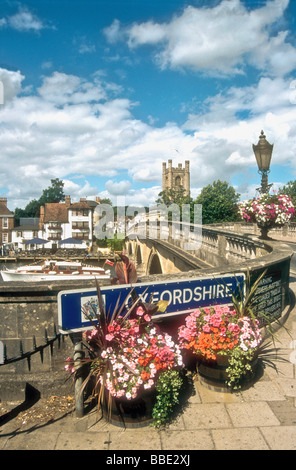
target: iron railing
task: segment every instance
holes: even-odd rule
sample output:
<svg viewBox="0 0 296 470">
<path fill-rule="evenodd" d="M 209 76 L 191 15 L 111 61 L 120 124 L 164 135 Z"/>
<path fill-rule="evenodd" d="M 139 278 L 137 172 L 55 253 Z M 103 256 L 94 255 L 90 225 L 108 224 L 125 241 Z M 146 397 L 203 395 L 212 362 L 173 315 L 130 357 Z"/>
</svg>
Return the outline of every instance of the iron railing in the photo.
<svg viewBox="0 0 296 470">
<path fill-rule="evenodd" d="M 38 346 L 37 347 L 35 335 L 32 339 L 33 345 L 33 349 L 28 351 L 24 352 L 23 342 L 24 341 L 20 340 L 19 345 L 19 353 L 17 356 L 9 358 L 7 356 L 7 347 L 5 343 L 3 345 L 3 360 L 0 364 L 1 366 L 13 363 L 22 360 L 27 359 L 28 368 L 31 370 L 31 356 L 37 353 L 40 353 L 41 360 L 43 364 L 44 351 L 48 346 L 50 349 L 51 356 L 53 356 L 53 345 L 56 340 L 58 343 L 58 348 L 60 348 L 61 336 L 62 336 L 64 340 L 64 336 L 57 332 L 55 324 L 54 326 L 54 333 L 52 337 L 48 337 L 47 329 L 45 329 L 44 334 L 44 343 Z"/>
</svg>

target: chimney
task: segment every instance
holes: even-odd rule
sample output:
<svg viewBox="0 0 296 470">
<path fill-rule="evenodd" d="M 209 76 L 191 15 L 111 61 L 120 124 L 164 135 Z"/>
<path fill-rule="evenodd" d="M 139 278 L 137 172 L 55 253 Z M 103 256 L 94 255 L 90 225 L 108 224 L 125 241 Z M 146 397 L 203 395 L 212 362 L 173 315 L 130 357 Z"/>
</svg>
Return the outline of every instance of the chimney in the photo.
<svg viewBox="0 0 296 470">
<path fill-rule="evenodd" d="M 7 208 L 7 198 L 5 197 L 0 197 L 0 203 L 4 204 Z"/>
<path fill-rule="evenodd" d="M 65 204 L 68 208 L 71 204 L 71 198 L 68 194 L 66 197 L 65 195 Z"/>
<path fill-rule="evenodd" d="M 44 222 L 45 209 L 44 206 L 41 206 L 40 209 L 39 227 L 41 229 L 43 228 Z"/>
</svg>

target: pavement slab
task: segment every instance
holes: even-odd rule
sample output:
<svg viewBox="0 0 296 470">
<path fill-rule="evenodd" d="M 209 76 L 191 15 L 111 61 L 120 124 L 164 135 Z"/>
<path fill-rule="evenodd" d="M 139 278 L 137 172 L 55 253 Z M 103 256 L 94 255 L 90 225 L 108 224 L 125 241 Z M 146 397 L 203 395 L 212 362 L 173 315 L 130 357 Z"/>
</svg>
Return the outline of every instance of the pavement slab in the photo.
<svg viewBox="0 0 296 470">
<path fill-rule="evenodd" d="M 212 430 L 213 439 L 216 450 L 268 450 L 270 449 L 266 441 L 259 428 L 253 427 L 243 427 L 238 430 L 237 428 L 228 429 Z"/>
<path fill-rule="evenodd" d="M 276 433 L 274 427 L 269 427 L 269 426 L 261 428 L 260 429 L 263 435 L 269 446 L 273 450 L 296 450 L 296 425 L 292 426 L 281 426 Z"/>
<path fill-rule="evenodd" d="M 199 429 L 205 429 L 220 428 L 231 427 L 232 425 L 231 421 L 227 412 L 224 404 L 220 403 L 216 404 L 212 403 L 210 404 L 196 404 L 192 405 L 184 412 L 183 417 L 185 424 L 186 430 Z"/>
<path fill-rule="evenodd" d="M 234 427 L 238 428 L 245 427 L 249 427 L 268 426 L 272 425 L 277 426 L 281 425 L 279 421 L 268 404 L 262 400 L 258 402 L 247 402 L 239 404 L 234 403 L 232 404 L 226 404 L 227 409 Z"/>
<path fill-rule="evenodd" d="M 210 430 L 190 430 L 181 432 L 177 431 L 161 431 L 160 433 L 162 445 L 162 449 L 165 450 L 181 451 L 182 450 L 215 450 L 215 447 Z"/>
</svg>

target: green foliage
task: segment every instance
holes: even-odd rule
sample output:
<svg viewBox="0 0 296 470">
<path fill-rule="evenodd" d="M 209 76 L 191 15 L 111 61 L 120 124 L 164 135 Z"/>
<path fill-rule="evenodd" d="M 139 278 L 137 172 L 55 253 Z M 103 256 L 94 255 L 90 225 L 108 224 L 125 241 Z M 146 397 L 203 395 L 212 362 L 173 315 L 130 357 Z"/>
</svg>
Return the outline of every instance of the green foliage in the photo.
<svg viewBox="0 0 296 470">
<path fill-rule="evenodd" d="M 257 351 L 251 349 L 244 351 L 238 348 L 232 349 L 232 351 L 228 361 L 229 366 L 226 370 L 228 377 L 226 382 L 229 387 L 234 390 L 237 390 L 241 388 L 241 381 L 247 374 L 252 372 L 252 365 L 251 363 L 255 358 Z"/>
<path fill-rule="evenodd" d="M 108 239 L 106 237 L 103 239 L 98 239 L 94 237 L 96 243 L 98 247 L 104 248 L 108 247 Z"/>
<path fill-rule="evenodd" d="M 201 193 L 193 203 L 202 205 L 202 224 L 209 224 L 222 222 L 235 221 L 239 220 L 238 213 L 238 205 L 239 195 L 232 186 L 229 186 L 228 183 L 218 180 L 202 189 Z"/>
<path fill-rule="evenodd" d="M 181 388 L 183 384 L 183 380 L 180 372 L 175 370 L 168 370 L 161 373 L 157 382 L 156 387 L 157 394 L 155 403 L 152 414 L 153 421 L 153 425 L 158 428 L 164 425 L 169 421 L 179 402 L 179 397 Z"/>
<path fill-rule="evenodd" d="M 101 199 L 100 200 L 100 204 L 104 204 L 112 206 L 112 201 L 108 198 L 103 198 Z"/>
<path fill-rule="evenodd" d="M 166 189 L 166 190 L 159 193 L 159 197 L 156 201 L 157 204 L 164 204 L 168 206 L 171 204 L 176 204 L 180 206 L 183 204 L 189 204 L 192 202 L 192 198 L 189 196 L 185 196 L 185 189 L 181 186 L 180 186 L 176 188 L 178 189 Z"/>
<path fill-rule="evenodd" d="M 193 203 L 193 199 L 189 196 L 185 196 L 185 190 L 181 185 L 175 189 L 167 189 L 159 193 L 159 197 L 156 201 L 157 204 L 163 204 L 168 207 L 168 220 L 173 220 L 182 218 L 182 205 L 190 205 L 190 221 L 194 221 Z M 176 213 L 176 208 L 178 209 L 178 213 Z"/>
<path fill-rule="evenodd" d="M 51 180 L 51 185 L 47 189 L 43 190 L 42 194 L 38 200 L 34 199 L 30 201 L 24 209 L 16 208 L 14 213 L 16 222 L 18 225 L 20 217 L 39 217 L 40 213 L 40 207 L 46 203 L 56 203 L 61 202 L 65 200 L 65 196 L 63 191 L 64 183 L 57 178 Z"/>
<path fill-rule="evenodd" d="M 14 213 L 16 222 L 16 225 L 18 225 L 19 221 L 20 218 L 25 217 L 31 217 L 33 218 L 38 217 L 39 213 L 40 206 L 37 200 L 33 198 L 33 200 L 29 202 L 25 208 L 25 209 L 16 208 Z"/>
<path fill-rule="evenodd" d="M 110 239 L 106 239 L 106 246 L 108 247 L 114 252 L 122 251 L 123 250 L 124 242 L 124 238 L 117 238 L 117 234 L 115 234 L 113 238 Z M 102 246 L 101 244 L 100 246 Z"/>
<path fill-rule="evenodd" d="M 41 196 L 38 201 L 39 205 L 41 206 L 45 204 L 46 203 L 57 203 L 61 202 L 65 200 L 65 196 L 63 190 L 64 185 L 63 181 L 62 181 L 57 178 L 51 180 L 51 186 L 44 190 Z"/>
</svg>

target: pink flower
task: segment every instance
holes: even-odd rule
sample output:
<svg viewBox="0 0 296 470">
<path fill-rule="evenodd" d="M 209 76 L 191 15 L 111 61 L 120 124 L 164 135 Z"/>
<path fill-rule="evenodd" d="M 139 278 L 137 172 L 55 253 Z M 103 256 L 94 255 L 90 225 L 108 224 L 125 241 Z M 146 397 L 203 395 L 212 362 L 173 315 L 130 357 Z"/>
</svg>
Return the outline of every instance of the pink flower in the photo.
<svg viewBox="0 0 296 470">
<path fill-rule="evenodd" d="M 204 325 L 203 328 L 202 328 L 205 333 L 210 333 L 211 330 L 209 325 Z"/>
<path fill-rule="evenodd" d="M 139 306 L 136 311 L 136 313 L 138 316 L 142 316 L 144 313 L 144 309 L 140 306 Z"/>
</svg>

